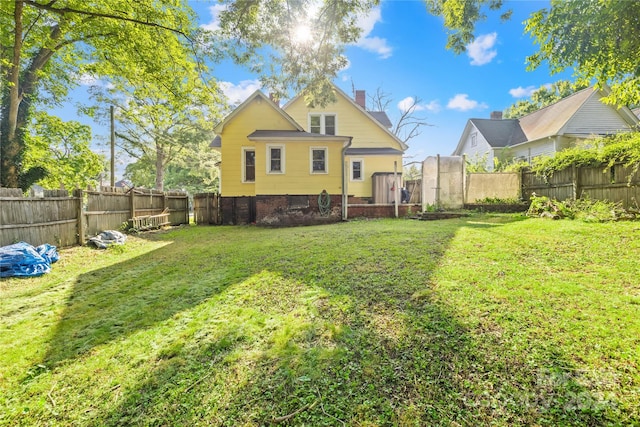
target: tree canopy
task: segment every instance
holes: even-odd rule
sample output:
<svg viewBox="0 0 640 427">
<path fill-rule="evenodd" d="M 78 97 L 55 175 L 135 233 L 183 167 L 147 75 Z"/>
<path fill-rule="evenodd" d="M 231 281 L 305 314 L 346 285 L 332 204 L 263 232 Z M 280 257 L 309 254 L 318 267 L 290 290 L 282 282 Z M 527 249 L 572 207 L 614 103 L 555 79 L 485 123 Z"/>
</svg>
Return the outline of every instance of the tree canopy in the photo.
<svg viewBox="0 0 640 427">
<path fill-rule="evenodd" d="M 631 106 L 640 103 L 640 36 L 640 2 L 624 0 L 551 0 L 551 5 L 532 14 L 525 24 L 525 31 L 530 34 L 540 50 L 527 58 L 530 70 L 547 64 L 553 74 L 572 68 L 580 81 L 589 85 L 593 80 L 600 86 L 608 84 L 613 92 L 604 100 L 610 104 Z M 443 17 L 445 26 L 449 32 L 448 47 L 458 53 L 465 51 L 466 47 L 474 38 L 475 24 L 486 17 L 485 9 L 500 10 L 503 6 L 501 0 L 425 0 L 431 12 Z M 508 11 L 503 13 L 503 19 L 511 16 Z"/>
<path fill-rule="evenodd" d="M 91 151 L 90 147 L 91 139 L 91 128 L 76 121 L 65 122 L 60 119 L 45 112 L 39 112 L 34 115 L 32 129 L 27 138 L 27 147 L 24 158 L 24 163 L 27 170 L 42 169 L 47 174 L 37 183 L 47 189 L 65 188 L 70 190 L 76 188 L 84 188 L 88 185 L 96 182 L 105 165 L 105 158 Z"/>
<path fill-rule="evenodd" d="M 167 75 L 164 71 L 166 64 L 187 65 L 191 59 L 193 36 L 197 30 L 194 14 L 182 0 L 156 0 L 144 1 L 102 0 L 89 3 L 83 0 L 47 1 L 25 0 L 0 2 L 0 53 L 2 102 L 0 112 L 0 185 L 26 188 L 42 177 L 42 173 L 32 173 L 23 163 L 26 146 L 25 137 L 31 125 L 30 117 L 35 107 L 47 102 L 57 102 L 64 98 L 70 88 L 77 84 L 84 73 L 95 77 L 118 76 L 131 82 L 152 81 L 162 85 L 176 76 Z"/>
</svg>

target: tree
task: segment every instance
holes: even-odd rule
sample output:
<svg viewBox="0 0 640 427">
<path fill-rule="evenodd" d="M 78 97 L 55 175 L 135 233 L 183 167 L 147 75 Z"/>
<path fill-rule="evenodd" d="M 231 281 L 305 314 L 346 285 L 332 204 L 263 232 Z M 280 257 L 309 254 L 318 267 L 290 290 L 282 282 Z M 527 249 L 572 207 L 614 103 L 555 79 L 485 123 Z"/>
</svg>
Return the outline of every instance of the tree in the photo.
<svg viewBox="0 0 640 427">
<path fill-rule="evenodd" d="M 558 81 L 549 86 L 545 85 L 542 86 L 532 93 L 530 99 L 520 100 L 509 107 L 504 111 L 504 118 L 519 118 L 559 101 L 576 92 L 589 86 L 583 82 L 574 83 L 567 81 Z"/>
<path fill-rule="evenodd" d="M 392 132 L 405 143 L 421 134 L 421 128 L 425 126 L 430 126 L 425 117 L 423 117 L 417 112 L 421 110 L 421 105 L 422 100 L 419 96 L 405 98 L 399 107 L 401 113 L 395 124 L 392 125 Z M 385 92 L 381 88 L 377 88 L 375 94 L 368 97 L 373 106 L 373 111 L 387 111 L 392 101 L 391 95 Z"/>
<path fill-rule="evenodd" d="M 538 52 L 528 57 L 529 68 L 534 69 L 547 62 L 553 74 L 572 67 L 580 81 L 590 83 L 593 79 L 601 86 L 608 84 L 613 91 L 604 101 L 614 105 L 637 105 L 640 101 L 640 39 L 638 35 L 640 31 L 640 2 L 623 0 L 552 0 L 550 9 L 544 8 L 532 14 L 526 22 L 525 29 L 539 46 Z M 444 17 L 444 26 L 450 31 L 447 47 L 458 53 L 464 52 L 467 46 L 474 38 L 475 23 L 485 18 L 484 9 L 498 10 L 502 8 L 501 0 L 425 0 L 431 13 Z M 507 19 L 510 15 L 508 10 L 502 17 Z"/>
<path fill-rule="evenodd" d="M 640 2 L 623 0 L 553 0 L 551 9 L 543 9 L 533 14 L 526 23 L 525 30 L 531 34 L 539 47 L 539 51 L 527 59 L 531 68 L 536 68 L 544 62 L 548 62 L 553 74 L 574 66 L 579 79 L 587 82 L 594 79 L 601 85 L 608 84 L 612 90 L 611 95 L 605 98 L 605 102 L 615 105 L 637 105 L 640 101 L 640 37 Z"/>
<path fill-rule="evenodd" d="M 275 0 L 239 0 L 230 3 L 220 16 L 220 29 L 217 35 L 227 49 L 228 54 L 237 62 L 249 65 L 252 71 L 259 73 L 265 86 L 281 98 L 286 97 L 288 88 L 298 93 L 303 93 L 307 102 L 325 105 L 334 99 L 331 81 L 348 63 L 343 53 L 346 45 L 357 41 L 362 30 L 356 24 L 357 17 L 370 11 L 372 7 L 378 4 L 379 0 L 334 0 L 330 1 L 304 0 L 289 1 Z"/>
<path fill-rule="evenodd" d="M 32 130 L 26 137 L 26 149 L 24 157 L 24 164 L 27 170 L 40 169 L 46 172 L 45 177 L 36 182 L 47 189 L 64 188 L 68 189 L 81 188 L 96 182 L 98 176 L 104 167 L 104 158 L 92 152 L 90 148 L 91 138 L 91 128 L 76 121 L 65 122 L 44 112 L 40 112 L 34 115 Z"/>
<path fill-rule="evenodd" d="M 219 190 L 219 180 L 217 164 L 220 159 L 219 153 L 208 148 L 210 141 L 203 141 L 194 149 L 182 151 L 167 167 L 165 172 L 164 187 L 170 190 L 185 190 L 191 194 L 202 192 L 214 192 Z M 126 166 L 125 177 L 132 181 L 136 186 L 151 187 L 155 186 L 155 160 L 148 158 L 144 158 Z"/>
<path fill-rule="evenodd" d="M 60 101 L 86 71 L 97 76 L 119 75 L 134 81 L 155 81 L 161 84 L 169 77 L 162 72 L 166 63 L 183 64 L 189 61 L 191 36 L 196 31 L 195 16 L 182 0 L 158 0 L 146 2 L 113 1 L 105 0 L 88 3 L 83 0 L 49 1 L 17 0 L 0 2 L 0 51 L 2 102 L 0 113 L 0 185 L 27 188 L 42 176 L 42 171 L 25 169 L 23 160 L 30 117 L 36 103 L 48 101 L 41 93 L 46 91 L 51 102 Z"/>
<path fill-rule="evenodd" d="M 146 82 L 171 90 L 173 81 L 183 75 L 174 69 L 195 67 L 200 72 L 205 72 L 202 58 L 197 58 L 196 46 L 206 46 L 208 55 L 215 60 L 228 56 L 260 73 L 264 84 L 284 94 L 287 88 L 304 89 L 309 102 L 325 103 L 333 97 L 330 81 L 347 63 L 342 53 L 346 44 L 357 40 L 360 30 L 356 24 L 357 15 L 368 12 L 378 0 L 330 1 L 320 3 L 314 0 L 283 2 L 279 0 L 239 0 L 229 3 L 221 18 L 221 30 L 212 33 L 199 29 L 194 13 L 185 0 L 157 0 L 137 1 L 115 0 L 18 0 L 0 2 L 0 70 L 2 101 L 0 112 L 0 185 L 28 187 L 42 171 L 24 169 L 25 134 L 34 105 L 45 100 L 47 94 L 52 102 L 60 101 L 85 72 L 94 77 L 120 77 L 133 87 Z M 168 64 L 173 64 L 172 73 L 165 72 Z"/>
<path fill-rule="evenodd" d="M 129 155 L 147 165 L 152 159 L 155 178 L 153 187 L 161 192 L 164 188 L 166 168 L 185 151 L 196 150 L 204 143 L 209 143 L 213 137 L 213 125 L 219 118 L 218 111 L 222 108 L 215 82 L 211 81 L 204 83 L 198 77 L 197 68 L 172 69 L 172 64 L 167 64 L 165 71 L 176 78 L 163 86 L 152 83 L 141 82 L 135 86 L 128 85 L 128 81 L 113 78 L 109 86 L 97 86 L 92 89 L 93 97 L 101 104 L 110 104 L 115 106 L 115 114 L 117 122 L 116 143 Z M 104 115 L 106 109 L 93 108 L 87 112 L 101 111 Z"/>
</svg>

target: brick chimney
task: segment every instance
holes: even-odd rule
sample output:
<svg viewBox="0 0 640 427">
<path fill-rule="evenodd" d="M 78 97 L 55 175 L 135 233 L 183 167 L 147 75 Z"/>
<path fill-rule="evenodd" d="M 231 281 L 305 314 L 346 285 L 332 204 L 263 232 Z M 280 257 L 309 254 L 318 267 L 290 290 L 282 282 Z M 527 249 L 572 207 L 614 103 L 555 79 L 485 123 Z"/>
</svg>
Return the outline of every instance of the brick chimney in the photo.
<svg viewBox="0 0 640 427">
<path fill-rule="evenodd" d="M 490 115 L 490 119 L 493 120 L 502 120 L 502 111 L 492 111 Z"/>
<path fill-rule="evenodd" d="M 364 90 L 356 90 L 355 93 L 355 102 L 359 105 L 364 109 L 366 110 L 366 91 Z"/>
</svg>

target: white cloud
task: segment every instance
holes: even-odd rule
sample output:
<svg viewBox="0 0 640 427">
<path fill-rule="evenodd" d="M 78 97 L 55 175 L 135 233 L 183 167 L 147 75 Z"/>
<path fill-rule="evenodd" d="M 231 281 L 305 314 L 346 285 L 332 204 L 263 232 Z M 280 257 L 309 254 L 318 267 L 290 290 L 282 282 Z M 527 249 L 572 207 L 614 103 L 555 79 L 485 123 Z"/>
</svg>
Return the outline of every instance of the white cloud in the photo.
<svg viewBox="0 0 640 427">
<path fill-rule="evenodd" d="M 201 27 L 207 30 L 212 31 L 216 31 L 220 29 L 219 21 L 219 17 L 220 13 L 227 9 L 227 5 L 217 4 L 209 7 L 209 11 L 211 16 L 211 20 L 209 23 L 201 25 Z"/>
<path fill-rule="evenodd" d="M 534 86 L 528 86 L 525 88 L 521 86 L 509 90 L 509 93 L 512 97 L 517 98 L 526 98 L 531 96 L 533 92 L 538 89 Z"/>
<path fill-rule="evenodd" d="M 436 113 L 440 111 L 441 111 L 441 106 L 437 100 L 433 100 L 424 106 L 427 111 L 430 111 Z"/>
<path fill-rule="evenodd" d="M 488 108 L 488 105 L 474 100 L 469 99 L 467 94 L 457 94 L 452 98 L 450 99 L 446 108 L 461 111 L 467 111 L 477 109 L 484 109 Z"/>
<path fill-rule="evenodd" d="M 400 101 L 397 105 L 398 109 L 403 112 L 407 111 L 413 107 L 413 111 L 421 111 L 425 109 L 424 107 L 418 104 L 419 105 L 414 105 L 415 101 L 413 97 L 409 96 Z"/>
<path fill-rule="evenodd" d="M 418 111 L 428 111 L 436 113 L 441 110 L 441 106 L 437 100 L 433 100 L 426 104 L 418 104 L 414 106 L 413 111 L 417 112 Z M 397 105 L 398 109 L 403 112 L 407 111 L 411 108 L 415 101 L 413 97 L 409 96 L 400 101 Z"/>
<path fill-rule="evenodd" d="M 242 80 L 237 85 L 230 82 L 220 82 L 219 85 L 225 95 L 231 104 L 239 104 L 246 100 L 246 99 L 263 85 L 257 80 Z"/>
<path fill-rule="evenodd" d="M 466 46 L 467 54 L 472 60 L 470 65 L 483 65 L 489 63 L 497 54 L 497 50 L 493 49 L 497 40 L 497 33 L 493 31 L 493 33 L 482 35 L 478 37 L 471 43 Z"/>
<path fill-rule="evenodd" d="M 379 6 L 370 10 L 369 14 L 363 15 L 359 15 L 357 18 L 356 25 L 362 29 L 361 38 L 354 44 L 357 46 L 365 50 L 378 54 L 381 59 L 389 58 L 392 54 L 392 48 L 387 44 L 387 40 L 379 37 L 369 37 L 377 22 L 382 22 L 381 9 Z"/>
</svg>

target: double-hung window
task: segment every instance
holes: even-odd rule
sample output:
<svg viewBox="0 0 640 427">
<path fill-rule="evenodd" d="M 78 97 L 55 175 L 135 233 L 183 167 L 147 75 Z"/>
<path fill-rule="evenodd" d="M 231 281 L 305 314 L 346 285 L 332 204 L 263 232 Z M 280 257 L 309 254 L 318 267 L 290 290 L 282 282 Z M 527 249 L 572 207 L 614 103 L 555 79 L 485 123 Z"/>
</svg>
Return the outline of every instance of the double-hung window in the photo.
<svg viewBox="0 0 640 427">
<path fill-rule="evenodd" d="M 328 173 L 327 154 L 327 147 L 311 147 L 310 152 L 311 162 L 310 172 L 315 174 L 322 173 Z"/>
<path fill-rule="evenodd" d="M 351 160 L 351 180 L 354 181 L 363 181 L 364 179 L 364 163 L 362 159 L 355 159 Z"/>
<path fill-rule="evenodd" d="M 242 153 L 243 175 L 243 182 L 247 183 L 251 183 L 255 182 L 255 149 L 243 148 Z"/>
<path fill-rule="evenodd" d="M 284 146 L 267 145 L 267 169 L 268 173 L 285 173 L 285 151 Z"/>
<path fill-rule="evenodd" d="M 310 133 L 322 134 L 329 135 L 336 135 L 336 114 L 322 114 L 310 114 L 309 119 L 309 129 Z"/>
</svg>

